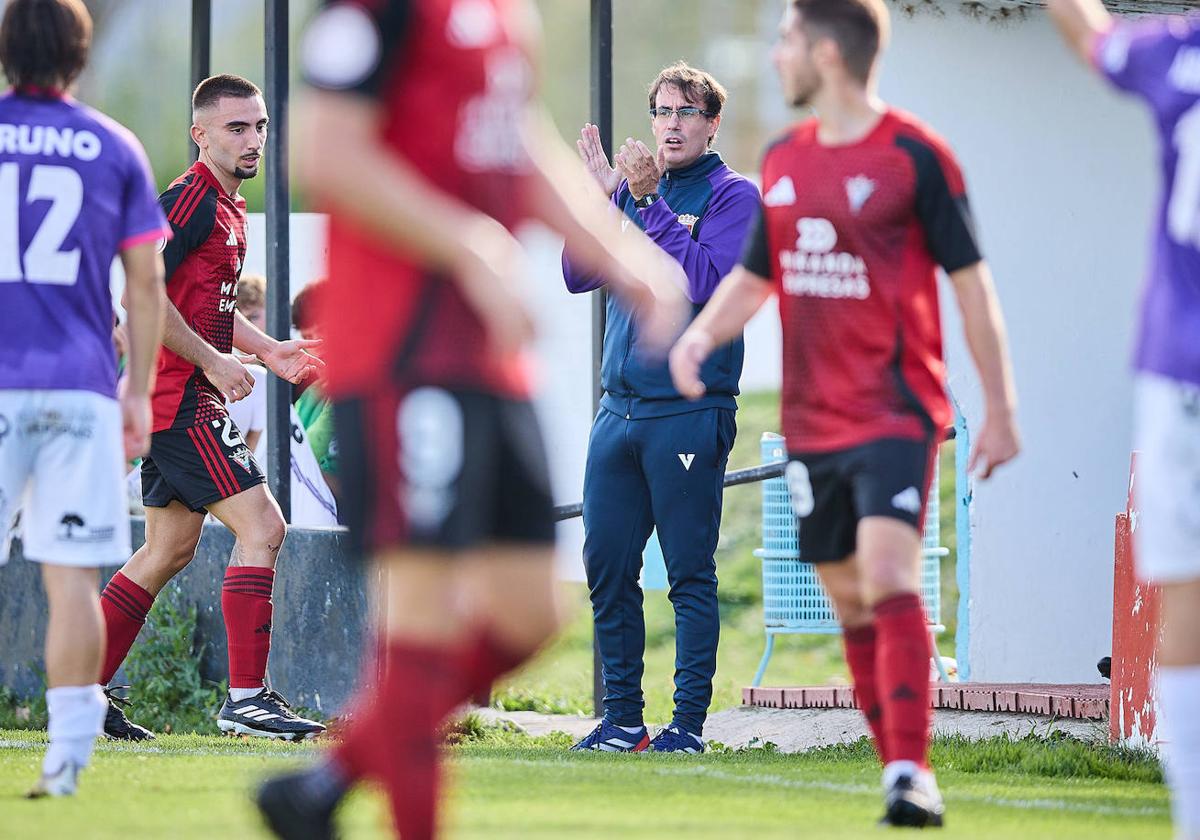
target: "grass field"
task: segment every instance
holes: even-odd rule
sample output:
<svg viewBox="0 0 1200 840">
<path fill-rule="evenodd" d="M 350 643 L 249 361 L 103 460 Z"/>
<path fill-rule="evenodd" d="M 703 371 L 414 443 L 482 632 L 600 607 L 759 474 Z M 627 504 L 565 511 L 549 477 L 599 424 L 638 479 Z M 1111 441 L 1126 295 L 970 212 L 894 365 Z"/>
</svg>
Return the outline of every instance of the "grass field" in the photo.
<svg viewBox="0 0 1200 840">
<path fill-rule="evenodd" d="M 721 615 L 721 636 L 712 707 L 714 711 L 740 704 L 742 688 L 750 683 L 763 649 L 761 564 L 752 552 L 761 545 L 761 484 L 749 484 L 726 490 L 717 558 Z M 573 618 L 555 644 L 496 694 L 496 704 L 507 708 L 563 713 L 590 713 L 592 708 L 592 627 L 586 587 L 581 584 L 563 584 L 563 596 L 572 608 Z M 644 594 L 647 637 L 644 682 L 647 722 L 667 723 L 671 718 L 674 668 L 674 615 L 665 591 L 648 591 Z M 846 684 L 848 677 L 838 636 L 788 636 L 778 640 L 765 681 L 766 685 Z M 942 617 L 948 631 L 938 639 L 942 655 L 953 656 L 957 589 L 954 576 L 955 551 L 954 510 L 954 442 L 943 446 L 941 475 L 942 543 L 952 552 L 943 562 Z M 735 469 L 761 464 L 759 441 L 763 432 L 779 430 L 779 395 L 773 391 L 744 394 L 739 398 L 738 433 L 728 468 Z"/>
<path fill-rule="evenodd" d="M 565 753 L 563 737 L 531 739 L 504 733 L 486 734 L 452 749 L 449 837 L 627 838 L 677 836 L 693 838 L 850 838 L 879 836 L 872 824 L 879 814 L 878 768 L 864 743 L 788 756 L 762 749 L 708 754 L 700 757 Z M 310 757 L 313 747 L 198 736 L 163 736 L 151 746 L 103 744 L 73 800 L 29 801 L 19 798 L 37 772 L 45 734 L 0 730 L 0 836 L 18 838 L 196 838 L 264 836 L 247 794 L 262 775 Z M 1067 741 L 965 743 L 940 739 L 933 750 L 948 808 L 945 838 L 1069 838 L 1138 840 L 1169 837 L 1167 801 L 1155 763 L 1145 757 Z M 348 838 L 386 837 L 384 805 L 375 793 L 356 794 L 341 811 L 340 824 Z"/>
</svg>

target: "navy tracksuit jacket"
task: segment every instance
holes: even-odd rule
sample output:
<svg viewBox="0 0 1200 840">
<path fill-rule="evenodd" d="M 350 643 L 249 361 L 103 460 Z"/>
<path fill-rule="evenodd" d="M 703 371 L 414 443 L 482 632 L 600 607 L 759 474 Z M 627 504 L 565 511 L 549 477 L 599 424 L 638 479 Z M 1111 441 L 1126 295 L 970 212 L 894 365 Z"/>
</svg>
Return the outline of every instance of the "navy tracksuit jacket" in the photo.
<svg viewBox="0 0 1200 840">
<path fill-rule="evenodd" d="M 719 631 L 715 553 L 719 533 L 725 466 L 735 435 L 736 398 L 743 359 L 743 344 L 740 338 L 714 351 L 701 370 L 708 393 L 696 403 L 683 399 L 673 387 L 665 359 L 645 359 L 639 351 L 636 327 L 616 296 L 609 296 L 602 362 L 603 398 L 590 435 L 583 496 L 584 556 L 606 689 L 606 718 L 621 726 L 642 724 L 645 632 L 640 574 L 644 546 L 656 527 L 664 556 L 676 622 L 675 724 L 700 736 L 711 699 Z M 685 270 L 694 318 L 736 262 L 760 201 L 756 186 L 727 167 L 716 152 L 709 152 L 688 167 L 667 172 L 658 184 L 659 201 L 640 210 L 623 182 L 612 200 Z M 570 292 L 587 292 L 601 285 L 597 279 L 574 270 L 564 254 L 564 277 Z"/>
</svg>

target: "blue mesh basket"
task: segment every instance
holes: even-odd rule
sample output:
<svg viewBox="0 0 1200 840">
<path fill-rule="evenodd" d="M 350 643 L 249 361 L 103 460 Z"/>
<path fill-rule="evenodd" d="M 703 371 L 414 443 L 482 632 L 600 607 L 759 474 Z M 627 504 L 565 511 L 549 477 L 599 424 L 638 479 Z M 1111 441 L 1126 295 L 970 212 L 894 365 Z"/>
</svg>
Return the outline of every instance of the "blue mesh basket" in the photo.
<svg viewBox="0 0 1200 840">
<path fill-rule="evenodd" d="M 768 633 L 838 633 L 840 629 L 834 610 L 815 572 L 813 565 L 800 561 L 796 520 L 792 510 L 786 480 L 781 477 L 762 482 L 763 528 L 763 547 L 754 553 L 762 560 L 764 623 Z M 928 499 L 923 544 L 922 596 L 928 619 L 934 630 L 940 630 L 940 558 L 949 552 L 940 546 L 940 513 L 938 497 L 937 461 Z M 765 433 L 761 440 L 763 463 L 785 462 L 787 456 L 784 439 L 777 434 Z"/>
</svg>

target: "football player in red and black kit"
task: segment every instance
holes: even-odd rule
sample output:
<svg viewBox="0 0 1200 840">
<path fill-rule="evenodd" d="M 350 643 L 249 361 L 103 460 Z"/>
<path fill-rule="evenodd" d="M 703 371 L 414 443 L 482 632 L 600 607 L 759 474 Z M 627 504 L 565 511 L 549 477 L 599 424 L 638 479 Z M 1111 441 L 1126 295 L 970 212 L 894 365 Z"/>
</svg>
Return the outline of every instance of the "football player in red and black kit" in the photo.
<svg viewBox="0 0 1200 840">
<path fill-rule="evenodd" d="M 887 106 L 875 96 L 875 62 L 889 30 L 883 0 L 789 0 L 772 56 L 791 104 L 812 107 L 818 116 L 798 124 L 768 148 L 762 167 L 764 209 L 739 265 L 671 352 L 671 371 L 681 394 L 703 393 L 697 367 L 710 351 L 735 335 L 773 292 L 778 295 L 783 333 L 782 425 L 790 454 L 786 477 L 800 532 L 800 559 L 814 563 L 840 618 L 855 693 L 885 767 L 886 825 L 942 825 L 943 804 L 928 764 L 930 639 L 920 593 L 920 537 L 935 451 L 952 416 L 946 393 L 936 268 L 947 271 L 961 308 L 966 337 L 982 382 L 986 411 L 970 461 L 984 477 L 1018 453 L 1015 396 L 999 305 L 974 232 L 962 175 L 946 143 L 915 117 Z"/>
<path fill-rule="evenodd" d="M 378 781 L 389 794 L 396 831 L 407 840 L 423 840 L 436 834 L 440 724 L 454 709 L 532 655 L 557 627 L 553 574 L 554 521 L 546 457 L 530 401 L 531 387 L 522 351 L 532 333 L 521 289 L 524 253 L 510 232 L 523 218 L 538 218 L 564 234 L 571 248 L 642 316 L 646 344 L 664 353 L 685 314 L 681 269 L 638 231 L 622 235 L 619 220 L 566 144 L 553 134 L 533 103 L 535 13 L 529 0 L 366 0 L 331 4 L 316 17 L 303 40 L 302 59 L 311 93 L 300 168 L 309 189 L 330 212 L 329 294 L 323 298 L 328 391 L 337 407 L 344 506 L 359 547 L 382 569 L 377 652 L 380 678 L 361 692 L 340 745 L 312 770 L 271 780 L 260 789 L 258 804 L 281 837 L 329 837 L 333 808 L 347 789 L 360 781 Z"/>
<path fill-rule="evenodd" d="M 259 88 L 239 76 L 219 75 L 203 81 L 194 91 L 192 137 L 200 149 L 198 161 L 159 197 L 172 232 L 163 249 L 169 301 L 153 399 L 153 422 L 150 452 L 142 465 L 142 486 L 146 515 L 146 542 L 109 582 L 101 596 L 108 643 L 101 683 L 107 685 L 130 649 L 157 593 L 193 559 L 207 511 L 232 530 L 237 539 L 222 588 L 221 604 L 228 640 L 229 694 L 218 716 L 218 728 L 230 733 L 289 739 L 307 738 L 325 730 L 321 724 L 295 716 L 283 698 L 263 685 L 270 644 L 274 567 L 287 527 L 254 458 L 229 416 L 224 403 L 248 396 L 254 380 L 232 347 L 255 355 L 278 376 L 294 383 L 311 376 L 322 362 L 306 351 L 320 342 L 271 339 L 235 311 L 236 292 L 246 250 L 245 200 L 237 193 L 242 180 L 256 176 L 267 131 L 267 113 Z M 126 718 L 111 695 L 105 730 L 110 737 L 136 740 L 153 736 Z"/>
</svg>

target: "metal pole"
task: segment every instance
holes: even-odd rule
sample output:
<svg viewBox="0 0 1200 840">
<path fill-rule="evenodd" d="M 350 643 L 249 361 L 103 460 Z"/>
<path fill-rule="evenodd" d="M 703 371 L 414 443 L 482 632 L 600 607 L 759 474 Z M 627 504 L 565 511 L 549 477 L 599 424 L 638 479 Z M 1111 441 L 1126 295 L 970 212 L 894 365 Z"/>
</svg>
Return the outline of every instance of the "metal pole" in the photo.
<svg viewBox="0 0 1200 840">
<path fill-rule="evenodd" d="M 211 35 L 211 0 L 191 0 L 191 56 L 190 60 L 191 86 L 188 97 L 202 81 L 210 75 Z M 194 163 L 198 156 L 198 148 L 188 137 L 189 160 Z M 190 105 L 187 124 L 191 124 Z"/>
<path fill-rule="evenodd" d="M 591 0 L 590 39 L 590 106 L 591 120 L 598 128 L 601 142 L 606 155 L 611 157 L 613 124 L 612 89 L 612 0 Z M 607 293 L 602 289 L 592 296 L 592 345 L 593 417 L 598 410 L 602 392 L 600 376 L 603 345 Z M 604 711 L 603 699 L 605 693 L 599 648 L 593 630 L 593 700 L 595 716 L 600 717 Z"/>
<path fill-rule="evenodd" d="M 289 245 L 290 200 L 287 161 L 288 83 L 288 0 L 265 0 L 265 96 L 269 118 L 269 127 L 265 160 L 265 178 L 267 306 L 266 314 L 268 333 L 277 339 L 284 340 L 290 336 L 290 300 Z M 291 430 L 291 385 L 271 375 L 268 379 L 267 456 L 270 487 L 286 521 L 290 522 Z"/>
</svg>

